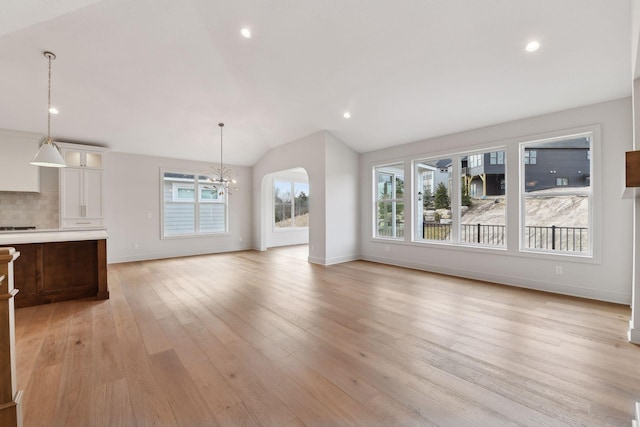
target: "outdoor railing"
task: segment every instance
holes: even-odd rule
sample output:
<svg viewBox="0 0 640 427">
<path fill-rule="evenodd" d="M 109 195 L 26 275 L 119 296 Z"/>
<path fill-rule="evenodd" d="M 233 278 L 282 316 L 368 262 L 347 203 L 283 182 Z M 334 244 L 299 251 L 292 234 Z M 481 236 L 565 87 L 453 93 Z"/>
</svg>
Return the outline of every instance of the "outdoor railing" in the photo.
<svg viewBox="0 0 640 427">
<path fill-rule="evenodd" d="M 505 225 L 493 225 L 471 224 L 461 224 L 461 241 L 469 243 L 476 243 L 478 244 L 504 246 L 505 242 Z"/>
<path fill-rule="evenodd" d="M 553 226 L 549 227 L 531 226 L 527 226 L 525 232 L 524 240 L 527 248 L 559 250 L 573 252 L 582 252 L 588 250 L 588 228 L 582 227 L 561 227 Z"/>
<path fill-rule="evenodd" d="M 379 225 L 378 230 L 377 237 L 391 237 L 400 238 L 404 237 L 404 225 L 405 224 L 401 223 L 396 224 L 395 237 L 394 235 L 393 228 L 389 225 Z"/>
<path fill-rule="evenodd" d="M 531 249 L 542 249 L 572 252 L 583 252 L 588 250 L 588 228 L 583 227 L 533 226 L 526 226 L 524 239 L 525 247 Z M 505 225 L 475 224 L 461 224 L 460 237 L 460 242 L 497 246 L 505 246 Z M 423 240 L 451 240 L 451 224 L 424 223 L 423 230 Z"/>
<path fill-rule="evenodd" d="M 461 234 L 460 238 L 461 242 L 482 244 L 487 245 L 504 245 L 505 231 L 505 225 L 461 224 Z M 423 232 L 423 238 L 429 240 L 450 240 L 451 234 L 451 224 L 428 223 L 424 223 Z"/>
<path fill-rule="evenodd" d="M 450 240 L 451 236 L 451 224 L 431 223 L 424 223 L 423 232 L 423 239 L 432 240 Z"/>
</svg>

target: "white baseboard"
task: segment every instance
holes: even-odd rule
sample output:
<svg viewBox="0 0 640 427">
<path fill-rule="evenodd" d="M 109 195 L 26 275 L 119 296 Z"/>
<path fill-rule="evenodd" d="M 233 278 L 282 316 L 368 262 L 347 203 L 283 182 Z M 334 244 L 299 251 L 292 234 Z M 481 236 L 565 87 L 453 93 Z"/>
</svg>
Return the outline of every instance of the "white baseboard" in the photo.
<svg viewBox="0 0 640 427">
<path fill-rule="evenodd" d="M 631 343 L 640 345 L 640 329 L 634 328 L 633 325 L 632 321 L 630 321 L 629 324 L 628 338 Z M 640 418 L 637 419 L 640 421 Z"/>
<path fill-rule="evenodd" d="M 350 255 L 346 256 L 330 258 L 329 258 L 325 260 L 325 265 L 332 265 L 337 264 L 354 261 L 360 259 L 360 257 L 356 255 Z"/>
<path fill-rule="evenodd" d="M 326 266 L 338 264 L 357 260 L 361 258 L 356 255 L 351 255 L 349 256 L 337 257 L 331 258 L 313 257 L 309 256 L 308 259 L 309 262 Z"/>
<path fill-rule="evenodd" d="M 361 259 L 378 263 L 386 264 L 460 277 L 479 280 L 512 286 L 578 297 L 622 304 L 630 305 L 631 301 L 631 295 L 603 290 L 597 290 L 570 285 L 559 284 L 546 282 L 529 278 L 516 277 L 484 272 L 454 268 L 449 268 L 435 265 L 385 257 L 380 257 L 366 254 L 360 256 Z"/>
<path fill-rule="evenodd" d="M 325 258 L 320 257 L 316 257 L 308 256 L 308 262 L 316 264 L 325 265 Z"/>
<path fill-rule="evenodd" d="M 224 253 L 237 252 L 249 250 L 255 250 L 250 245 L 245 248 L 237 248 L 232 250 L 214 251 L 185 251 L 169 253 L 144 253 L 133 255 L 129 255 L 117 257 L 108 257 L 107 263 L 112 264 L 130 262 L 175 258 L 183 257 Z"/>
</svg>

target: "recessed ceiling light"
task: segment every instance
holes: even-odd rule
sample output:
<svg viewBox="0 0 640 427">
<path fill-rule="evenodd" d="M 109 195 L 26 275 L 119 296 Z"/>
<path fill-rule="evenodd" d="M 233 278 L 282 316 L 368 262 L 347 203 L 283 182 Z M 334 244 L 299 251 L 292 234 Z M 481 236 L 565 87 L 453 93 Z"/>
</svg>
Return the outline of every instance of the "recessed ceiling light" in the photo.
<svg viewBox="0 0 640 427">
<path fill-rule="evenodd" d="M 345 119 L 349 119 L 351 116 L 352 115 L 348 112 L 345 112 L 343 115 L 343 116 Z"/>
<path fill-rule="evenodd" d="M 533 52 L 539 49 L 540 45 L 541 44 L 537 41 L 531 41 L 526 45 L 525 50 L 528 52 Z"/>
<path fill-rule="evenodd" d="M 52 114 L 57 114 L 60 112 L 54 107 L 50 107 L 48 111 Z"/>
<path fill-rule="evenodd" d="M 248 39 L 251 38 L 251 32 L 249 28 L 244 28 L 240 30 L 242 31 L 241 32 L 242 36 Z"/>
</svg>

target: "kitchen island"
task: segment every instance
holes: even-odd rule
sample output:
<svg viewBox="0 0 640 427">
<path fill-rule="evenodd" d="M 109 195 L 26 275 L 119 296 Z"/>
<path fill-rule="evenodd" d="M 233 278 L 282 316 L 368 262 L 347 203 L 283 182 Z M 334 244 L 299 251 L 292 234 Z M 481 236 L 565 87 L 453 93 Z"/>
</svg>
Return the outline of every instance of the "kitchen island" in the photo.
<svg viewBox="0 0 640 427">
<path fill-rule="evenodd" d="M 58 229 L 54 230 L 36 230 L 0 232 L 0 247 L 13 247 L 20 252 L 20 258 L 14 262 L 14 285 L 19 291 L 15 298 L 15 307 L 17 308 L 73 299 L 92 297 L 105 300 L 109 297 L 107 279 L 106 247 L 107 231 L 103 228 L 95 229 L 69 230 Z"/>
</svg>

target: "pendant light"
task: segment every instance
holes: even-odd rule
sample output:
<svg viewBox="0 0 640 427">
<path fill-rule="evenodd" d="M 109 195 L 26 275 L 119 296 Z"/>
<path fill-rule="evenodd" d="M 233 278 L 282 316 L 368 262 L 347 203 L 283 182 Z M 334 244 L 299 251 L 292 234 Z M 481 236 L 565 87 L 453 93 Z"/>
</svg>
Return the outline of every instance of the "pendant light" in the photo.
<svg viewBox="0 0 640 427">
<path fill-rule="evenodd" d="M 51 119 L 51 113 L 52 109 L 51 104 L 51 61 L 57 57 L 53 52 L 45 51 L 44 55 L 48 60 L 48 105 L 47 109 L 48 119 L 47 138 L 42 144 L 39 150 L 31 163 L 32 165 L 48 167 L 58 167 L 56 168 L 67 167 L 60 153 L 50 137 Z"/>
</svg>

